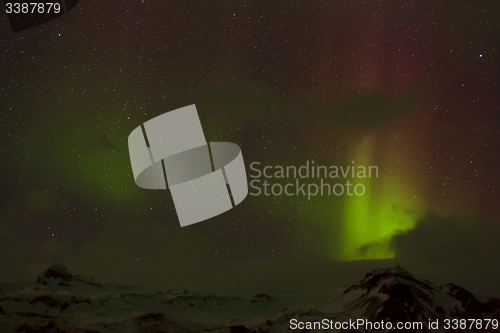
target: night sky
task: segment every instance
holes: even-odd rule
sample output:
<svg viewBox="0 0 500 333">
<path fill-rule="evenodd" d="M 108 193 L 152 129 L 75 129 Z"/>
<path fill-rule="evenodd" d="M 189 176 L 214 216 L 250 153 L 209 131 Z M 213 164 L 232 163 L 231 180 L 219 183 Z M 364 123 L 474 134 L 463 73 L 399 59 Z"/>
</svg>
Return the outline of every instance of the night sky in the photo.
<svg viewBox="0 0 500 333">
<path fill-rule="evenodd" d="M 70 270 L 95 277 L 99 281 L 211 289 L 223 280 L 237 287 L 250 281 L 279 283 L 280 271 L 293 270 L 314 261 L 358 274 L 366 267 L 384 267 L 396 262 L 420 276 L 459 283 L 472 290 L 500 294 L 500 140 L 500 3 L 496 1 L 251 1 L 81 1 L 76 8 L 56 20 L 22 32 L 12 33 L 6 14 L 1 24 L 0 211 L 0 281 L 31 280 L 55 261 L 67 265 Z M 308 161 L 320 165 L 377 165 L 380 177 L 362 181 L 368 192 L 362 197 L 334 196 L 248 196 L 240 205 L 212 219 L 181 229 L 169 191 L 143 190 L 134 184 L 126 140 L 131 130 L 157 115 L 195 103 L 208 141 L 230 141 L 240 145 L 249 177 L 252 173 L 248 165 L 256 161 L 264 165 L 303 165 Z"/>
</svg>

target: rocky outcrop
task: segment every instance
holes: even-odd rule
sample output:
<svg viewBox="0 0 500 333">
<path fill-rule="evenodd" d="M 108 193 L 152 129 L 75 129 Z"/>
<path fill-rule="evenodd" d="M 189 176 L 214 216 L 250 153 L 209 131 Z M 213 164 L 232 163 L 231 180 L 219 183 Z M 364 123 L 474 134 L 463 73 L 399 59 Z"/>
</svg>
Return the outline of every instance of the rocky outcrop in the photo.
<svg viewBox="0 0 500 333">
<path fill-rule="evenodd" d="M 61 264 L 54 264 L 44 271 L 42 273 L 37 279 L 37 283 L 45 286 L 52 285 L 56 285 L 60 287 L 70 287 L 73 282 L 77 282 L 97 287 L 101 287 L 101 285 L 95 281 L 94 277 L 90 277 L 79 275 L 72 275 L 72 274 L 67 267 Z"/>
</svg>

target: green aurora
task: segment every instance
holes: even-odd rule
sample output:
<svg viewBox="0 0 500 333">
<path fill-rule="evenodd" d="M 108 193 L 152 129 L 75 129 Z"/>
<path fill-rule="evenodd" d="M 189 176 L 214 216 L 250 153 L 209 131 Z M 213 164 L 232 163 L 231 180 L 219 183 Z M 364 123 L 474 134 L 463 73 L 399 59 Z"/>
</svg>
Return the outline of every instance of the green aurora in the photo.
<svg viewBox="0 0 500 333">
<path fill-rule="evenodd" d="M 344 203 L 342 222 L 343 227 L 342 248 L 339 259 L 350 261 L 368 259 L 382 259 L 393 258 L 395 254 L 390 245 L 391 238 L 395 235 L 406 231 L 415 227 L 419 211 L 422 206 L 414 188 L 405 182 L 401 165 L 400 155 L 398 151 L 398 158 L 392 158 L 396 154 L 388 153 L 389 157 L 386 161 L 386 167 L 381 169 L 378 177 L 356 179 L 356 182 L 364 185 L 366 190 L 365 194 L 361 196 L 346 196 Z M 372 166 L 374 161 L 374 146 L 371 134 L 367 135 L 355 150 L 353 157 L 357 165 Z"/>
</svg>

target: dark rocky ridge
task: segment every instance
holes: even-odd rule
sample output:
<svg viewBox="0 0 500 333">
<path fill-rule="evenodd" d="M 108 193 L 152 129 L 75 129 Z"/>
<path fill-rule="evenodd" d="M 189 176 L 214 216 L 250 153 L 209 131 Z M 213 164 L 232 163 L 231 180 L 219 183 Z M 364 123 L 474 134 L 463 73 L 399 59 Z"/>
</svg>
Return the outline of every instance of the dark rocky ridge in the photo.
<svg viewBox="0 0 500 333">
<path fill-rule="evenodd" d="M 18 292 L 0 296 L 0 333 L 3 328 L 1 323 L 10 323 L 12 331 L 27 332 L 73 332 L 77 333 L 129 331 L 146 332 L 237 332 L 274 333 L 288 331 L 291 319 L 315 322 L 323 320 L 344 321 L 354 318 L 364 318 L 372 322 L 423 322 L 435 319 L 489 318 L 500 319 L 500 300 L 496 298 L 482 300 L 463 288 L 454 284 L 437 284 L 417 278 L 400 266 L 375 270 L 366 274 L 364 278 L 349 287 L 338 297 L 319 304 L 303 303 L 289 307 L 289 301 L 279 295 L 257 294 L 250 296 L 225 296 L 180 290 L 133 291 L 106 285 L 103 289 L 93 278 L 72 274 L 64 265 L 56 264 L 43 271 L 35 284 Z M 80 327 L 67 327 L 71 319 L 88 316 L 89 323 L 79 322 Z M 433 332 L 425 327 L 420 332 Z M 108 315 L 117 319 L 109 321 Z M 469 332 L 466 330 L 455 330 L 455 332 Z M 499 332 L 491 329 L 487 332 Z"/>
<path fill-rule="evenodd" d="M 87 277 L 79 275 L 72 275 L 70 271 L 67 268 L 67 267 L 61 264 L 53 264 L 38 277 L 36 282 L 43 285 L 47 286 L 50 280 L 57 280 L 59 286 L 70 286 L 70 282 L 76 281 L 98 287 L 101 287 L 101 285 L 95 281 L 94 277 Z"/>
</svg>

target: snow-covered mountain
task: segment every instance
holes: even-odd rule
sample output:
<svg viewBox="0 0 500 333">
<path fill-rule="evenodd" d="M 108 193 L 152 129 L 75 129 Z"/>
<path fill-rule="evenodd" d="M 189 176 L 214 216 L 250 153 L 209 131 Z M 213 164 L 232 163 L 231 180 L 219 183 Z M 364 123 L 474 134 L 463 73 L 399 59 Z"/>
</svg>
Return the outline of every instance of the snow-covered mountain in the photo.
<svg viewBox="0 0 500 333">
<path fill-rule="evenodd" d="M 316 328 L 327 329 L 343 328 L 343 332 L 399 331 L 395 327 L 382 329 L 370 328 L 366 322 L 360 326 L 353 327 L 352 323 L 362 319 L 374 324 L 383 322 L 392 324 L 418 322 L 423 324 L 421 329 L 411 328 L 407 332 L 476 332 L 500 332 L 496 325 L 500 319 L 500 300 L 493 298 L 480 299 L 464 289 L 454 284 L 436 284 L 416 278 L 399 266 L 371 271 L 360 281 L 347 288 L 340 296 L 325 303 L 308 303 L 289 296 L 261 294 L 250 296 L 228 296 L 189 292 L 185 290 L 153 291 L 141 291 L 122 286 L 102 285 L 90 277 L 74 275 L 63 265 L 56 264 L 44 271 L 32 285 L 16 290 L 0 290 L 0 333 L 15 332 L 75 333 L 108 332 L 296 332 L 312 331 Z M 439 323 L 439 329 L 428 329 L 429 323 Z M 481 330 L 476 329 L 480 320 L 482 326 Z M 453 330 L 454 319 L 458 328 Z M 451 329 L 445 330 L 447 321 Z M 467 327 L 463 328 L 464 319 Z M 489 327 L 485 330 L 486 322 Z"/>
<path fill-rule="evenodd" d="M 425 324 L 438 322 L 440 328 L 445 328 L 445 324 L 449 323 L 450 328 L 442 331 L 465 332 L 475 331 L 476 326 L 483 326 L 486 321 L 490 323 L 491 331 L 482 327 L 480 331 L 499 332 L 493 328 L 500 318 L 500 301 L 495 298 L 488 298 L 480 300 L 463 288 L 452 283 L 444 284 L 435 284 L 429 281 L 418 279 L 398 265 L 392 268 L 375 270 L 366 274 L 365 278 L 346 289 L 342 295 L 331 304 L 324 308 L 325 312 L 335 314 L 337 322 L 349 319 L 365 318 L 373 323 L 382 321 L 394 323 L 399 322 L 408 323 L 419 322 Z M 466 328 L 460 328 L 460 319 L 465 319 Z M 457 329 L 453 329 L 455 321 L 459 323 Z M 495 319 L 495 325 L 490 321 L 482 319 Z M 424 329 L 421 331 L 437 331 L 434 329 L 428 330 Z M 471 319 L 478 319 L 477 323 Z"/>
</svg>

